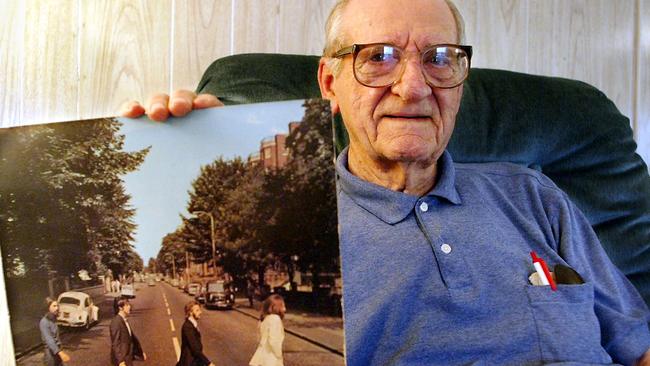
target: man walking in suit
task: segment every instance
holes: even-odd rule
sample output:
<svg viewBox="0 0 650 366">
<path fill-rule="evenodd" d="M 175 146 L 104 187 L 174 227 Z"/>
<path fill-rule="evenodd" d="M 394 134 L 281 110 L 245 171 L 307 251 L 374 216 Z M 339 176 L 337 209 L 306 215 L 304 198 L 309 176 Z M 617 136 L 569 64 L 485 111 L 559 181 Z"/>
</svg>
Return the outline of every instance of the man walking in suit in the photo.
<svg viewBox="0 0 650 366">
<path fill-rule="evenodd" d="M 197 321 L 202 313 L 200 305 L 195 301 L 192 300 L 185 305 L 185 309 L 186 320 L 183 325 L 181 331 L 182 342 L 180 358 L 176 366 L 216 366 L 203 354 L 202 349 L 201 336 L 198 327 Z"/>
<path fill-rule="evenodd" d="M 126 318 L 130 315 L 131 305 L 127 299 L 123 298 L 116 302 L 119 310 L 117 315 L 112 320 L 110 326 L 111 348 L 111 362 L 113 366 L 133 366 L 133 361 L 136 357 L 146 361 L 146 355 L 142 350 L 141 346 L 137 338 L 133 332 Z"/>
</svg>

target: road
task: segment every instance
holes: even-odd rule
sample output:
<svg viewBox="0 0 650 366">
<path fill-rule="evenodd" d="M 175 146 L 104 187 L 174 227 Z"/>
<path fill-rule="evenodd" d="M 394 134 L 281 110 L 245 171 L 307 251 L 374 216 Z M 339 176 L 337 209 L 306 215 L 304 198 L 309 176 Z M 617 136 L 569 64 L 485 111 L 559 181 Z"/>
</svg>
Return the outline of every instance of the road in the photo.
<svg viewBox="0 0 650 366">
<path fill-rule="evenodd" d="M 138 364 L 159 366 L 176 364 L 180 351 L 180 329 L 184 321 L 183 306 L 192 298 L 179 290 L 163 282 L 157 282 L 155 286 L 137 285 L 136 299 L 131 300 L 132 308 L 129 324 L 139 339 L 148 358 L 147 362 Z M 258 340 L 258 325 L 255 319 L 236 311 L 204 309 L 202 317 L 198 322 L 204 348 L 204 353 L 217 365 L 247 366 L 256 348 Z M 72 360 L 65 365 L 74 366 L 110 365 L 110 347 L 109 328 L 111 308 L 109 302 L 104 302 L 100 310 L 102 315 L 100 321 L 88 331 L 73 331 L 62 333 L 62 343 Z M 329 366 L 344 365 L 343 358 L 286 332 L 283 348 L 285 366 L 310 366 L 325 365 Z M 41 366 L 43 354 L 40 350 L 23 357 L 16 362 L 18 366 Z"/>
</svg>

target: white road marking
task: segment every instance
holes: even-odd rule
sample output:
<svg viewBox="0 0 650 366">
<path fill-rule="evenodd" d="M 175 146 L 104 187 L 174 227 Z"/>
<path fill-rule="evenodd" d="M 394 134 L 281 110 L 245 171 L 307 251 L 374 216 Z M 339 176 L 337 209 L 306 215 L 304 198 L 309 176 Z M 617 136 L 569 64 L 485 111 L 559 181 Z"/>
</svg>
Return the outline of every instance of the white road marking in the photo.
<svg viewBox="0 0 650 366">
<path fill-rule="evenodd" d="M 173 320 L 171 319 L 169 319 L 171 330 L 173 332 L 175 332 L 175 328 L 173 322 Z"/>
<path fill-rule="evenodd" d="M 176 356 L 177 362 L 180 358 L 180 346 L 177 338 L 175 337 L 172 338 L 172 339 Z"/>
<path fill-rule="evenodd" d="M 169 316 L 170 315 L 171 317 L 171 313 L 169 308 L 167 308 L 167 312 Z"/>
</svg>

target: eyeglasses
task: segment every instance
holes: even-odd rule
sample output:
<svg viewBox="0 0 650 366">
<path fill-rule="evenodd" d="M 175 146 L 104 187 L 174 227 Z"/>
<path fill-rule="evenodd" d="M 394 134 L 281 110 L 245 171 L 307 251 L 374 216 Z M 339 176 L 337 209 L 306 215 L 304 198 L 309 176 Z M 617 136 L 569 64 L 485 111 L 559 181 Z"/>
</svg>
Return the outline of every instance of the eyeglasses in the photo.
<svg viewBox="0 0 650 366">
<path fill-rule="evenodd" d="M 339 59 L 348 54 L 353 54 L 353 72 L 356 80 L 363 85 L 375 88 L 385 87 L 394 84 L 401 78 L 406 66 L 407 52 L 399 47 L 390 44 L 375 43 L 371 44 L 357 44 L 341 49 L 332 56 Z M 420 53 L 421 68 L 427 84 L 432 87 L 449 89 L 459 86 L 467 77 L 469 72 L 472 53 L 472 47 L 467 45 L 445 44 L 431 45 Z"/>
</svg>

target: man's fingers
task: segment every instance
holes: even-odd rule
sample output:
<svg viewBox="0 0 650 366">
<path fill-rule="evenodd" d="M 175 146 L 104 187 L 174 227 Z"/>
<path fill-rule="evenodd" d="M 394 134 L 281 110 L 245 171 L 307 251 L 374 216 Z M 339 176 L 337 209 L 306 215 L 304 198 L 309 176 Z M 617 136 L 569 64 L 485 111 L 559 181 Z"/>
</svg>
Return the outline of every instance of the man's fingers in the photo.
<svg viewBox="0 0 650 366">
<path fill-rule="evenodd" d="M 126 103 L 122 106 L 120 114 L 125 117 L 136 118 L 146 113 L 151 120 L 158 121 L 164 121 L 171 115 L 177 117 L 181 117 L 186 115 L 194 109 L 199 109 L 223 106 L 222 102 L 214 96 L 209 94 L 201 94 L 197 96 L 195 93 L 189 90 L 177 90 L 170 96 L 166 94 L 156 94 L 149 98 L 145 107 L 134 101 Z"/>
<path fill-rule="evenodd" d="M 123 104 L 120 110 L 120 115 L 124 117 L 133 118 L 137 118 L 141 116 L 145 113 L 145 109 L 139 102 L 135 101 L 131 101 Z"/>
<path fill-rule="evenodd" d="M 155 121 L 162 121 L 166 120 L 169 116 L 168 103 L 169 105 L 169 96 L 166 94 L 156 94 L 150 98 L 147 104 L 146 112 L 149 118 Z"/>
<path fill-rule="evenodd" d="M 193 101 L 196 97 L 196 94 L 194 92 L 187 90 L 177 90 L 173 92 L 173 93 L 169 101 L 169 110 L 172 115 L 176 117 L 181 117 L 187 114 L 192 110 Z"/>
<path fill-rule="evenodd" d="M 216 96 L 209 94 L 199 94 L 194 100 L 193 105 L 194 109 L 202 109 L 207 108 L 225 106 Z"/>
</svg>

